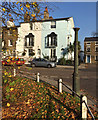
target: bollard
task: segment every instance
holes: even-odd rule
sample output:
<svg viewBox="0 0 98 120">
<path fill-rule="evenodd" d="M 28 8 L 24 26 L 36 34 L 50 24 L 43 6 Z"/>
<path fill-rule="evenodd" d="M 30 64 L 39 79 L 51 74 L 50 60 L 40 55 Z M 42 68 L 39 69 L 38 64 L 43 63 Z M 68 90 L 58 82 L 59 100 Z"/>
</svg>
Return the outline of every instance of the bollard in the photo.
<svg viewBox="0 0 98 120">
<path fill-rule="evenodd" d="M 59 79 L 58 82 L 58 89 L 61 94 L 62 92 L 62 79 Z"/>
<path fill-rule="evenodd" d="M 87 108 L 84 102 L 82 102 L 82 119 L 85 120 L 87 119 Z M 88 97 L 84 96 L 82 97 L 82 101 L 85 101 L 87 105 L 87 98 Z"/>
<path fill-rule="evenodd" d="M 37 82 L 39 82 L 39 78 L 40 74 L 38 72 L 36 78 Z"/>
<path fill-rule="evenodd" d="M 14 69 L 14 76 L 16 76 L 16 69 Z"/>
</svg>

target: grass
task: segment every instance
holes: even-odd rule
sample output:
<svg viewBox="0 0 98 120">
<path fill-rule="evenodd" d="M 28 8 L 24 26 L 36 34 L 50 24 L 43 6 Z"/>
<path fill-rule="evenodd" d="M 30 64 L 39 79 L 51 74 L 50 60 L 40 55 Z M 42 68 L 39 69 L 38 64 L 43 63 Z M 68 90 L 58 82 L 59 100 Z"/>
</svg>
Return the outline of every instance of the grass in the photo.
<svg viewBox="0 0 98 120">
<path fill-rule="evenodd" d="M 38 83 L 37 82 L 32 80 L 33 79 L 29 79 L 22 77 L 18 77 L 20 76 L 13 77 L 11 73 L 12 67 L 11 69 L 7 68 L 6 67 L 6 71 L 4 68 L 3 73 L 3 94 L 2 115 L 3 119 L 32 119 L 36 118 L 47 119 L 59 118 L 64 119 L 80 119 L 80 103 L 79 99 L 74 97 L 68 93 L 67 92 L 59 93 L 56 87 L 50 85 L 42 82 Z M 97 112 L 93 111 L 94 115 L 96 116 Z"/>
</svg>

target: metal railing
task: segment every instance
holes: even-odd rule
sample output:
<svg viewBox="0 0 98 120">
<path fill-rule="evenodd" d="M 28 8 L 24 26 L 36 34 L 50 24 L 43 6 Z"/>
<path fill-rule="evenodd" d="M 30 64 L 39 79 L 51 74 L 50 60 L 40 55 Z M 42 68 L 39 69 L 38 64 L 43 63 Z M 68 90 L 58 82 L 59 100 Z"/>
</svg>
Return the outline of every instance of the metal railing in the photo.
<svg viewBox="0 0 98 120">
<path fill-rule="evenodd" d="M 65 84 L 62 81 L 60 82 L 60 85 L 62 83 L 63 86 L 64 86 L 73 93 L 80 99 L 80 114 L 82 119 L 82 104 L 85 103 L 85 105 L 88 110 L 89 114 L 91 115 L 92 118 L 92 120 L 95 120 L 94 115 L 92 113 L 88 105 L 87 105 L 87 103 L 85 102 L 85 100 L 82 100 L 83 97 L 83 95 L 78 95 L 75 91 L 72 90 L 70 87 L 69 87 Z M 35 74 L 36 75 L 36 80 L 37 82 L 40 82 L 40 80 L 43 82 L 46 82 L 40 79 L 40 74 L 39 73 Z M 58 81 L 58 84 L 59 84 L 59 81 Z M 20 73 L 23 72 L 21 71 Z M 59 91 L 59 88 L 58 88 Z M 59 80 L 61 80 L 59 79 Z M 60 88 L 60 89 L 62 89 Z M 26 76 L 27 77 L 27 76 Z M 29 77 L 30 78 L 30 77 Z M 34 78 L 33 79 L 34 79 Z M 59 86 L 58 86 L 59 87 Z M 62 90 L 61 91 L 62 91 Z"/>
</svg>

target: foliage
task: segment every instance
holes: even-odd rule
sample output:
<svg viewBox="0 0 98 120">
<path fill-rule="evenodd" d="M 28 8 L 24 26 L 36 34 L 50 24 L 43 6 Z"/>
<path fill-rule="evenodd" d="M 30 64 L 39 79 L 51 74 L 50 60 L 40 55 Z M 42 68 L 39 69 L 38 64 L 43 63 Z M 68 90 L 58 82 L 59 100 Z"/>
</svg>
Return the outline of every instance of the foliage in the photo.
<svg viewBox="0 0 98 120">
<path fill-rule="evenodd" d="M 73 65 L 73 61 L 71 60 L 66 60 L 66 65 Z"/>
<path fill-rule="evenodd" d="M 71 95 L 71 94 L 64 92 L 62 94 L 58 93 L 58 92 L 57 88 L 46 83 L 41 82 L 39 83 L 36 82 L 31 79 L 29 79 L 22 77 L 18 76 L 11 78 L 13 77 L 8 77 L 10 71 L 12 74 L 12 68 L 4 67 L 3 70 L 3 81 L 7 78 L 7 82 L 5 83 L 3 82 L 3 86 L 2 111 L 2 119 L 35 119 L 33 118 L 42 119 L 53 119 L 51 118 L 60 119 L 80 119 L 80 103 L 79 99 L 76 98 Z M 92 111 L 95 116 L 97 116 L 97 112 L 93 110 Z M 89 119 L 90 117 L 88 113 Z M 14 84 L 10 84 L 13 83 L 14 81 Z M 6 72 L 6 76 L 5 74 Z"/>
<path fill-rule="evenodd" d="M 42 53 L 44 59 L 45 59 L 49 60 L 49 56 L 45 55 Z"/>
<path fill-rule="evenodd" d="M 27 54 L 24 52 L 23 51 L 22 56 L 25 56 Z"/>
<path fill-rule="evenodd" d="M 42 15 L 40 11 L 41 10 L 41 6 L 40 2 L 39 4 L 36 2 L 2 2 L 1 9 L 2 7 L 2 20 L 4 24 L 6 24 L 6 20 L 10 19 L 8 18 L 13 18 L 15 22 L 19 21 L 18 22 L 21 20 L 22 22 L 24 18 L 24 16 L 25 13 L 29 14 L 31 19 L 33 19 L 35 17 L 41 17 L 41 15 Z"/>
<path fill-rule="evenodd" d="M 66 63 L 66 61 L 65 57 L 63 57 L 59 59 L 58 64 L 63 65 L 67 64 Z"/>
<path fill-rule="evenodd" d="M 14 22 L 19 25 L 19 22 L 24 22 L 24 15 L 26 14 L 30 16 L 30 21 L 38 19 L 38 20 L 41 19 L 42 19 L 45 7 L 46 7 L 46 3 L 47 5 L 49 10 L 52 11 L 53 6 L 52 8 L 51 5 L 48 3 L 40 2 L 36 2 L 36 0 L 33 2 L 25 2 L 24 0 L 21 2 L 2 2 L 2 4 L 0 6 L 1 9 L 0 10 L 2 13 L 2 21 L 3 25 L 6 25 L 7 21 L 11 18 L 13 18 Z"/>
</svg>

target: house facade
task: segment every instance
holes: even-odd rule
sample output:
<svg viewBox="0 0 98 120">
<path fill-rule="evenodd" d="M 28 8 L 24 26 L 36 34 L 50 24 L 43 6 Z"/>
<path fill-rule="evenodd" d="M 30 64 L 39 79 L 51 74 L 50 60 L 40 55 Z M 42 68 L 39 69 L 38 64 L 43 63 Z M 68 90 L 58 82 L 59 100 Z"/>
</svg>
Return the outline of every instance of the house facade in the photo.
<svg viewBox="0 0 98 120">
<path fill-rule="evenodd" d="M 46 20 L 42 22 L 42 29 L 41 44 L 41 51 L 42 55 L 44 54 L 46 56 L 51 60 L 53 60 L 58 59 L 62 57 L 64 53 L 66 53 L 67 48 L 70 43 L 73 44 L 74 40 L 74 29 L 73 31 L 74 25 L 73 18 L 71 17 L 69 18 L 64 18 L 58 19 Z M 71 56 L 67 54 L 65 57 L 67 59 L 69 59 Z"/>
<path fill-rule="evenodd" d="M 3 31 L 2 29 L 2 49 L 7 52 L 4 53 L 4 56 L 15 56 L 16 55 L 15 50 L 16 52 L 16 43 L 18 36 L 18 29 L 17 31 L 18 25 L 17 28 L 14 24 L 12 19 L 11 19 L 7 22 L 7 26 L 6 27 L 2 27 Z"/>
<path fill-rule="evenodd" d="M 63 18 L 58 19 L 54 19 L 51 17 L 49 17 L 49 14 L 46 6 L 44 13 L 44 18 L 41 20 L 36 20 L 36 18 L 34 18 L 31 22 L 29 16 L 30 15 L 25 14 L 24 18 L 24 22 L 20 23 L 20 26 L 17 27 L 11 26 L 15 24 L 10 24 L 6 29 L 8 30 L 12 28 L 16 30 L 16 34 L 15 32 L 13 38 L 13 43 L 10 41 L 9 40 L 8 38 L 5 33 L 3 33 L 3 37 L 4 41 L 7 41 L 4 43 L 4 47 L 5 45 L 7 48 L 7 49 L 11 49 L 13 46 L 13 51 L 15 51 L 15 56 L 18 57 L 23 57 L 28 60 L 31 59 L 35 58 L 34 57 L 38 58 L 41 57 L 41 58 L 45 57 L 52 61 L 55 61 L 62 57 L 65 53 L 66 55 L 65 56 L 66 59 L 70 59 L 71 58 L 70 54 L 67 54 L 66 53 L 66 52 L 68 45 L 73 44 L 74 40 L 74 32 L 73 27 L 74 29 L 74 24 L 73 17 Z M 8 44 L 11 44 L 9 46 L 8 48 Z M 73 58 L 74 58 L 74 53 L 73 56 L 72 54 Z M 5 44 L 6 42 L 7 44 L 7 46 Z M 7 34 L 8 36 L 8 31 Z M 7 42 L 9 41 L 9 43 Z"/>
<path fill-rule="evenodd" d="M 85 37 L 84 44 L 84 59 L 85 63 L 97 63 L 98 61 L 98 37 L 87 37 L 86 39 Z"/>
</svg>

